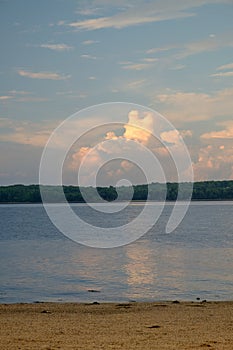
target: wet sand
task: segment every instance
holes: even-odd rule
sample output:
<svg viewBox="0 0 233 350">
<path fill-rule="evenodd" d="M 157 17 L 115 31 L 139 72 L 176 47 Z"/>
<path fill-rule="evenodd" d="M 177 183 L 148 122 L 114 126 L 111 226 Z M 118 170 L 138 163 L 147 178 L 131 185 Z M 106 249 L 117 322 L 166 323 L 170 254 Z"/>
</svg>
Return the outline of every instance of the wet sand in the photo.
<svg viewBox="0 0 233 350">
<path fill-rule="evenodd" d="M 172 302 L 132 303 L 126 304 L 106 304 L 50 303 L 20 304 L 0 305 L 0 350 L 26 349 L 31 350 L 54 350 L 59 349 L 66 350 L 70 349 L 87 350 L 100 349 L 149 350 L 156 349 L 160 350 L 167 349 L 181 350 L 186 349 L 233 349 L 233 302 L 186 302 L 176 303 Z"/>
</svg>

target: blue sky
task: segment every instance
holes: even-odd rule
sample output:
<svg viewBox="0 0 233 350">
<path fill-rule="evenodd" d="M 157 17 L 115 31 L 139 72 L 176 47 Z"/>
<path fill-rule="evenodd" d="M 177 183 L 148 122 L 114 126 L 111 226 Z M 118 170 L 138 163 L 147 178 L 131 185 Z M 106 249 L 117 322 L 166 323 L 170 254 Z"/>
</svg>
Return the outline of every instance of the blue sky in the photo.
<svg viewBox="0 0 233 350">
<path fill-rule="evenodd" d="M 102 0 L 80 1 L 68 0 L 31 1 L 0 0 L 0 39 L 1 47 L 0 70 L 0 142 L 1 146 L 0 161 L 0 184 L 19 183 L 37 183 L 40 156 L 48 136 L 59 123 L 70 115 L 84 108 L 97 104 L 116 101 L 137 103 L 152 108 L 161 113 L 183 133 L 193 162 L 195 180 L 222 179 L 233 179 L 233 37 L 233 0 L 178 0 L 152 1 L 140 0 L 130 1 Z"/>
</svg>

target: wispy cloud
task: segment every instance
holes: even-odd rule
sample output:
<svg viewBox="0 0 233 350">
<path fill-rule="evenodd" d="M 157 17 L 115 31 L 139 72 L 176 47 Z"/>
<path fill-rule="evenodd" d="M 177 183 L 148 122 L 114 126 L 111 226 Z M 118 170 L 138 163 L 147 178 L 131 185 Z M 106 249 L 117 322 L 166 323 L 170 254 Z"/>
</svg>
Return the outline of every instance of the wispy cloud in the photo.
<svg viewBox="0 0 233 350">
<path fill-rule="evenodd" d="M 160 59 L 156 58 L 152 58 L 148 57 L 150 58 L 144 58 L 142 61 L 149 63 L 153 63 L 158 61 Z"/>
<path fill-rule="evenodd" d="M 213 37 L 209 37 L 206 39 L 184 44 L 182 48 L 182 46 L 180 46 L 181 52 L 176 55 L 176 58 L 181 59 L 204 52 L 208 52 L 215 51 L 221 48 L 228 47 L 233 47 L 233 43 L 232 32 L 228 32 L 218 36 Z"/>
<path fill-rule="evenodd" d="M 93 40 L 86 40 L 81 43 L 84 45 L 90 45 L 94 44 L 99 43 L 99 41 Z"/>
<path fill-rule="evenodd" d="M 13 102 L 42 102 L 49 101 L 49 99 L 44 97 L 36 96 L 34 96 L 32 92 L 30 92 L 22 90 L 11 90 L 7 92 L 7 95 L 0 96 L 0 101 L 4 101 L 2 102 L 9 100 Z"/>
<path fill-rule="evenodd" d="M 233 71 L 231 70 L 232 71 L 228 71 L 226 70 L 233 69 L 233 63 L 228 63 L 230 64 L 227 64 L 220 66 L 216 69 L 217 71 L 217 73 L 215 73 L 209 76 L 214 77 L 232 77 L 233 75 Z M 220 71 L 221 71 L 223 72 L 218 72 Z"/>
<path fill-rule="evenodd" d="M 155 54 L 159 55 L 163 53 L 169 52 L 169 61 L 174 60 L 181 60 L 186 58 L 190 56 L 196 55 L 207 52 L 213 52 L 226 47 L 233 47 L 233 39 L 231 30 L 220 35 L 210 36 L 201 40 L 183 43 L 177 43 L 171 45 L 167 45 L 163 47 L 159 47 L 151 48 L 146 51 L 146 54 Z M 225 65 L 221 66 L 216 70 L 224 70 L 233 68 L 233 63 Z"/>
<path fill-rule="evenodd" d="M 230 72 L 221 72 L 210 75 L 212 77 L 232 77 L 233 75 L 233 71 L 228 71 Z"/>
<path fill-rule="evenodd" d="M 43 44 L 39 45 L 39 47 L 44 48 L 50 49 L 51 50 L 60 52 L 65 51 L 69 51 L 73 49 L 74 48 L 73 46 L 69 46 L 65 44 L 61 43 L 62 44 L 51 44 L 47 43 L 49 44 Z"/>
<path fill-rule="evenodd" d="M 0 97 L 0 101 L 6 101 L 13 98 L 12 96 L 8 95 L 3 95 L 1 96 Z"/>
<path fill-rule="evenodd" d="M 31 72 L 23 70 L 18 70 L 18 74 L 23 77 L 27 77 L 33 79 L 39 79 L 56 80 L 65 80 L 70 78 L 72 76 L 68 75 L 62 75 L 57 73 L 51 72 Z"/>
<path fill-rule="evenodd" d="M 93 56 L 89 54 L 83 54 L 79 57 L 87 59 L 95 60 L 98 58 L 95 56 Z"/>
<path fill-rule="evenodd" d="M 43 97 L 30 96 L 26 96 L 24 97 L 20 97 L 15 100 L 17 102 L 46 102 L 50 100 L 50 99 Z"/>
<path fill-rule="evenodd" d="M 233 69 L 233 63 L 228 63 L 230 64 L 226 64 L 218 67 L 217 70 L 217 71 L 222 70 L 224 70 Z"/>
<path fill-rule="evenodd" d="M 149 49 L 145 52 L 148 54 L 158 53 L 162 52 L 169 51 L 178 47 L 180 46 L 172 45 L 171 46 L 159 47 Z"/>
<path fill-rule="evenodd" d="M 22 96 L 22 95 L 26 96 L 24 95 L 30 95 L 33 93 L 28 91 L 22 90 L 11 90 L 10 89 L 9 94 L 15 95 L 13 96 L 17 95 L 15 96 L 19 95 Z"/>
<path fill-rule="evenodd" d="M 186 68 L 186 66 L 181 64 L 177 64 L 179 65 L 172 66 L 170 69 L 171 70 L 181 70 L 185 68 Z"/>
<path fill-rule="evenodd" d="M 141 88 L 146 83 L 146 79 L 142 79 L 140 80 L 132 81 L 127 84 L 127 88 L 134 90 L 137 90 Z"/>
<path fill-rule="evenodd" d="M 87 97 L 88 95 L 84 92 L 76 90 L 69 90 L 67 91 L 60 91 L 56 92 L 56 95 L 59 96 L 64 96 L 65 98 L 74 99 L 72 98 L 79 99 L 83 99 Z"/>
<path fill-rule="evenodd" d="M 167 20 L 183 18 L 194 16 L 195 14 L 193 10 L 206 4 L 227 3 L 231 4 L 230 0 L 198 0 L 194 1 L 178 0 L 175 2 L 171 0 L 157 2 L 156 1 L 152 2 L 136 1 L 122 11 L 120 4 L 115 3 L 111 1 L 105 2 L 105 6 L 113 7 L 115 5 L 118 9 L 118 13 L 112 16 L 101 17 L 82 20 L 82 21 L 73 22 L 69 23 L 69 26 L 80 30 L 95 30 L 105 28 L 113 28 L 120 29 L 125 27 L 148 23 Z M 85 11 L 84 15 L 92 15 L 86 11 Z M 193 12 L 185 12 L 190 10 Z"/>
<path fill-rule="evenodd" d="M 110 17 L 103 17 L 91 19 L 86 20 L 77 22 L 71 22 L 69 25 L 70 27 L 82 30 L 95 30 L 105 28 L 110 28 L 112 27 L 116 29 L 121 29 L 125 27 L 142 24 L 165 20 L 176 18 L 181 18 L 193 16 L 191 14 L 183 13 L 176 13 L 176 16 L 167 14 L 152 16 L 148 14 L 148 16 L 138 13 L 133 16 L 129 16 L 125 14 L 121 14 Z"/>
<path fill-rule="evenodd" d="M 150 67 L 151 66 L 150 64 L 142 63 L 138 63 L 134 64 L 131 64 L 123 66 L 122 68 L 126 70 L 133 70 L 138 71 L 146 69 Z"/>
</svg>

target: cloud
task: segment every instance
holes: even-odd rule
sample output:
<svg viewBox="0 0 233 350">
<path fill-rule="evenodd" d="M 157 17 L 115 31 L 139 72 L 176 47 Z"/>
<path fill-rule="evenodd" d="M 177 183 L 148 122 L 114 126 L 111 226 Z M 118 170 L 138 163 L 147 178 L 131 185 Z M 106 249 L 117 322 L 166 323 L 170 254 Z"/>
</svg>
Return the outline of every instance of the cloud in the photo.
<svg viewBox="0 0 233 350">
<path fill-rule="evenodd" d="M 90 45 L 94 44 L 99 43 L 99 41 L 93 40 L 86 40 L 81 43 L 84 45 Z"/>
<path fill-rule="evenodd" d="M 214 131 L 207 133 L 201 135 L 202 140 L 203 139 L 208 139 L 206 140 L 213 139 L 225 139 L 223 140 L 229 139 L 233 139 L 233 121 L 229 121 L 229 122 L 218 123 L 217 125 L 221 125 L 226 126 L 226 128 L 222 130 L 218 131 Z"/>
<path fill-rule="evenodd" d="M 198 159 L 193 165 L 194 172 L 196 181 L 203 181 L 211 179 L 214 180 L 232 180 L 233 176 L 233 152 L 232 141 L 229 143 L 225 143 L 225 145 L 219 144 L 218 143 L 214 144 L 208 144 L 200 149 Z"/>
<path fill-rule="evenodd" d="M 82 54 L 80 57 L 82 58 L 95 60 L 98 58 L 95 56 L 93 56 L 89 54 Z"/>
<path fill-rule="evenodd" d="M 43 124 L 34 123 L 27 121 L 19 121 L 2 118 L 0 121 L 0 127 L 9 130 L 3 134 L 0 134 L 0 141 L 5 142 L 10 142 L 19 144 L 24 145 L 28 145 L 38 147 L 44 147 L 48 139 L 56 124 L 57 123 L 45 122 L 41 123 Z"/>
<path fill-rule="evenodd" d="M 76 98 L 82 99 L 86 98 L 88 96 L 87 93 L 84 92 L 80 90 L 69 90 L 65 91 L 60 91 L 56 92 L 56 95 L 59 96 L 64 96 L 65 98 L 74 99 L 78 99 Z"/>
<path fill-rule="evenodd" d="M 61 75 L 57 73 L 49 72 L 31 72 L 23 70 L 18 70 L 18 74 L 23 77 L 27 77 L 33 79 L 38 79 L 55 80 L 65 80 L 70 78 L 72 76 L 68 75 Z"/>
<path fill-rule="evenodd" d="M 139 179 L 141 175 L 136 175 L 138 172 L 133 164 L 126 160 L 118 159 L 116 162 L 116 158 L 122 158 L 122 154 L 126 154 L 130 157 L 134 153 L 140 157 L 144 157 L 144 149 L 139 145 L 141 144 L 146 145 L 151 137 L 150 131 L 152 131 L 154 127 L 154 121 L 151 113 L 146 113 L 142 114 L 135 110 L 131 110 L 128 115 L 128 121 L 124 126 L 124 132 L 120 135 L 116 135 L 115 131 L 108 131 L 95 147 L 87 146 L 78 148 L 73 150 L 73 154 L 70 157 L 68 163 L 68 167 L 72 170 L 76 172 L 84 160 L 85 170 L 80 180 L 82 185 L 95 185 L 96 168 L 101 164 L 105 164 L 105 159 L 112 156 L 115 162 L 106 165 L 102 180 L 104 184 L 114 184 L 120 179 L 124 178 Z M 133 148 L 131 142 L 132 140 L 136 142 Z"/>
<path fill-rule="evenodd" d="M 181 70 L 187 67 L 186 66 L 186 65 L 179 64 L 179 65 L 174 66 L 169 69 L 173 70 Z"/>
<path fill-rule="evenodd" d="M 145 63 L 137 63 L 133 64 L 133 63 L 131 64 L 127 64 L 122 66 L 123 69 L 128 70 L 132 70 L 139 71 L 150 68 L 151 66 L 151 64 Z"/>
<path fill-rule="evenodd" d="M 209 76 L 213 77 L 232 77 L 233 75 L 233 71 L 228 71 L 230 72 L 224 72 L 216 73 Z"/>
<path fill-rule="evenodd" d="M 111 8 L 115 6 L 119 12 L 111 16 L 100 17 L 96 18 L 91 18 L 79 21 L 69 23 L 70 27 L 81 30 L 95 30 L 105 28 L 114 28 L 119 29 L 131 26 L 167 20 L 171 20 L 190 17 L 196 14 L 193 12 L 184 12 L 187 10 L 191 10 L 208 4 L 225 3 L 231 3 L 230 0 L 200 0 L 192 1 L 178 0 L 175 2 L 172 0 L 166 1 L 155 1 L 153 2 L 137 1 L 122 9 L 118 1 L 118 4 L 111 1 L 104 3 L 105 7 Z M 125 3 L 121 5 L 125 6 Z M 103 2 L 101 2 L 102 6 Z"/>
<path fill-rule="evenodd" d="M 153 63 L 158 61 L 158 58 L 144 58 L 143 61 L 149 63 Z"/>
<path fill-rule="evenodd" d="M 146 53 L 149 54 L 158 53 L 172 50 L 178 48 L 176 47 L 180 47 L 175 45 L 169 45 L 171 46 L 160 47 L 152 48 L 147 50 Z"/>
<path fill-rule="evenodd" d="M 224 70 L 233 69 L 233 63 L 228 63 L 230 64 L 223 65 L 218 67 L 217 70 L 217 71 L 221 71 L 222 70 L 223 72 L 216 73 L 211 75 L 211 77 L 229 77 L 233 76 L 233 71 L 227 71 L 227 72 Z"/>
<path fill-rule="evenodd" d="M 105 184 L 113 184 L 123 178 L 131 180 L 131 182 L 136 183 L 142 179 L 135 165 L 126 159 L 147 159 L 148 150 L 156 156 L 160 163 L 165 169 L 165 176 L 170 180 L 177 179 L 177 171 L 172 162 L 170 152 L 176 152 L 177 157 L 181 159 L 182 163 L 183 149 L 181 135 L 185 137 L 192 137 L 191 130 L 182 130 L 182 134 L 175 130 L 164 131 L 163 125 L 159 125 L 159 120 L 157 120 L 152 112 L 144 112 L 135 109 L 128 112 L 128 121 L 124 126 L 124 130 L 120 135 L 113 131 L 108 131 L 102 139 L 98 141 L 95 147 L 89 146 L 74 148 L 69 158 L 68 167 L 76 172 L 83 161 L 85 165 L 85 170 L 82 175 L 81 180 L 82 185 L 95 185 L 96 173 L 96 169 L 100 166 L 106 169 L 101 174 L 101 180 Z M 163 181 L 161 175 L 155 173 L 151 165 L 147 180 L 150 182 L 158 180 L 157 176 L 160 176 L 159 180 Z M 182 171 L 187 172 L 184 164 L 181 172 L 181 176 L 185 176 Z M 109 156 L 115 163 L 108 164 Z M 155 131 L 158 135 L 158 139 L 152 136 Z M 167 145 L 163 146 L 159 139 L 159 134 L 162 141 Z M 146 181 L 144 177 L 141 183 Z M 122 155 L 127 155 L 127 157 L 122 157 Z M 132 147 L 132 140 L 134 142 Z"/>
<path fill-rule="evenodd" d="M 74 48 L 73 46 L 69 46 L 65 44 L 41 44 L 40 47 L 42 48 L 46 48 L 52 50 L 57 51 L 59 52 L 72 50 Z"/>
<path fill-rule="evenodd" d="M 128 123 L 124 125 L 125 129 L 124 135 L 122 136 L 128 139 L 140 142 L 143 144 L 147 143 L 151 136 L 151 132 L 153 132 L 154 128 L 154 119 L 152 113 L 147 113 L 143 115 L 143 117 L 140 116 L 139 111 L 135 110 L 133 110 L 129 112 L 128 117 Z"/>
<path fill-rule="evenodd" d="M 33 94 L 31 92 L 23 90 L 10 90 L 9 93 L 13 95 L 17 95 L 15 96 L 19 95 L 22 96 L 22 95 L 24 96 Z"/>
<path fill-rule="evenodd" d="M 3 95 L 1 96 L 0 97 L 0 101 L 6 101 L 13 98 L 12 96 L 8 95 Z"/>
<path fill-rule="evenodd" d="M 228 63 L 230 64 L 226 64 L 218 67 L 217 70 L 217 71 L 222 70 L 224 70 L 233 69 L 233 63 Z"/>
<path fill-rule="evenodd" d="M 171 55 L 169 52 L 169 57 L 178 60 L 183 59 L 187 57 L 203 53 L 204 52 L 210 52 L 218 50 L 225 47 L 233 47 L 233 43 L 232 32 L 226 32 L 217 36 L 209 36 L 206 38 L 201 40 L 183 43 L 167 45 L 163 47 L 157 47 L 149 49 L 145 52 L 148 54 L 154 54 L 154 53 L 158 54 L 173 50 L 177 51 Z M 227 69 L 233 68 L 231 63 L 230 65 L 225 65 L 218 68 L 218 70 Z"/>
<path fill-rule="evenodd" d="M 193 165 L 195 179 L 201 181 L 210 179 L 221 180 L 233 179 L 233 142 L 232 144 L 233 137 L 233 120 L 229 120 L 224 122 L 220 122 L 216 124 L 216 128 L 221 129 L 212 131 L 202 134 L 200 138 L 201 146 L 195 156 L 196 160 Z"/>
<path fill-rule="evenodd" d="M 14 100 L 17 102 L 45 102 L 50 100 L 50 99 L 43 97 L 30 96 L 26 96 L 24 97 L 20 97 Z"/>
<path fill-rule="evenodd" d="M 155 97 L 156 103 L 160 102 L 161 106 L 161 110 L 166 117 L 173 121 L 178 122 L 185 122 L 207 120 L 217 117 L 223 116 L 232 118 L 233 102 L 233 87 L 228 89 L 221 90 L 211 94 L 200 93 L 192 92 L 175 92 L 167 94 L 160 94 Z"/>
<path fill-rule="evenodd" d="M 8 95 L 0 96 L 0 102 L 2 101 L 4 102 L 8 100 L 10 100 L 14 102 L 42 102 L 50 100 L 48 98 L 33 96 L 34 95 L 30 92 L 22 90 L 10 90 L 9 92 L 8 90 Z"/>
<path fill-rule="evenodd" d="M 147 80 L 146 79 L 142 79 L 140 80 L 132 81 L 127 84 L 127 89 L 136 90 L 143 87 Z"/>
<path fill-rule="evenodd" d="M 86 20 L 77 22 L 72 22 L 68 25 L 71 27 L 82 30 L 95 30 L 105 28 L 112 28 L 119 29 L 130 26 L 148 23 L 165 20 L 176 18 L 190 17 L 192 15 L 185 13 L 178 13 L 171 15 L 166 14 L 154 16 L 147 16 L 147 14 L 140 16 L 140 14 L 136 14 L 133 16 L 128 17 L 126 14 L 122 15 L 122 14 L 109 17 L 103 17 L 91 19 Z"/>
</svg>

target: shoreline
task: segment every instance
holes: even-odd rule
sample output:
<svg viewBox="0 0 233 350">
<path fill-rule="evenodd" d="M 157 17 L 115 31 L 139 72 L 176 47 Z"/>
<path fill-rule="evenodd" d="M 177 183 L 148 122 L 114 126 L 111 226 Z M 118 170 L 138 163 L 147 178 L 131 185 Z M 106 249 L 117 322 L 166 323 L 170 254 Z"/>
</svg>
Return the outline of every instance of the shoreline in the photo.
<svg viewBox="0 0 233 350">
<path fill-rule="evenodd" d="M 51 350 L 60 349 L 64 350 L 73 349 L 81 350 L 104 349 L 140 350 L 165 349 L 173 350 L 196 349 L 220 349 L 231 350 L 233 346 L 233 301 L 162 301 L 158 302 L 98 303 L 43 302 L 10 304 L 0 304 L 0 338 L 1 350 L 32 349 Z"/>
<path fill-rule="evenodd" d="M 131 200 L 130 203 L 166 203 L 183 203 L 190 202 L 187 200 L 165 200 L 164 202 L 160 200 Z M 233 199 L 192 199 L 191 198 L 190 203 L 197 202 L 233 202 Z M 50 205 L 55 204 L 53 205 L 62 204 L 91 204 L 89 203 L 98 204 L 98 203 L 102 204 L 102 202 L 97 202 L 99 201 L 93 202 L 72 201 L 68 201 L 66 202 L 47 202 L 45 203 Z M 0 205 L 17 204 L 37 205 L 39 204 L 43 205 L 43 202 L 0 202 Z M 124 200 L 115 203 L 124 203 L 129 201 Z M 106 201 L 106 205 L 108 203 L 114 203 L 114 201 Z"/>
</svg>

